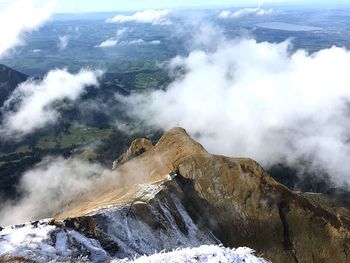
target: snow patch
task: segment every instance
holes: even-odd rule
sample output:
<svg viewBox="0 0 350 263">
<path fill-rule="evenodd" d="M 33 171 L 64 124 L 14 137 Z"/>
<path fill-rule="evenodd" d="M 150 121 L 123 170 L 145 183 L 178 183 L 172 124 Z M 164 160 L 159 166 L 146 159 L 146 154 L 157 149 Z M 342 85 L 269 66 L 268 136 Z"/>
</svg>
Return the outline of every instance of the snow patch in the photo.
<svg viewBox="0 0 350 263">
<path fill-rule="evenodd" d="M 149 256 L 143 256 L 139 258 L 134 260 L 127 259 L 119 260 L 115 260 L 111 262 L 118 263 L 126 263 L 130 262 L 141 263 L 161 263 L 165 262 L 170 263 L 178 263 L 182 262 L 191 263 L 220 263 L 269 263 L 265 259 L 254 256 L 254 252 L 251 248 L 242 247 L 235 249 L 226 248 L 221 246 L 210 245 L 206 245 L 195 248 L 187 248 L 167 253 L 160 253 Z"/>
<path fill-rule="evenodd" d="M 139 186 L 140 188 L 135 195 L 134 194 L 135 200 L 139 200 L 148 201 L 151 199 L 164 188 L 163 184 L 140 184 Z"/>
<path fill-rule="evenodd" d="M 46 219 L 41 221 L 31 222 L 25 224 L 12 226 L 7 227 L 0 232 L 0 259 L 8 257 L 20 257 L 40 263 L 49 262 L 69 262 L 73 259 L 82 259 L 88 255 L 89 255 L 93 262 L 104 262 L 110 259 L 105 251 L 101 248 L 100 243 L 96 240 L 88 238 L 81 234 L 73 230 L 70 230 L 52 225 L 49 224 L 50 220 Z"/>
</svg>

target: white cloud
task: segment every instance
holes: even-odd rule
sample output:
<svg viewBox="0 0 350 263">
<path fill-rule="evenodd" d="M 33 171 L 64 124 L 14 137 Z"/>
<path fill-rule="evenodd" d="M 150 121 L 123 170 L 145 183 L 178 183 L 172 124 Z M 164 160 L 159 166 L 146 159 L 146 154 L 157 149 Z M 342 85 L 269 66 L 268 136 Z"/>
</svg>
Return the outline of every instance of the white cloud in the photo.
<svg viewBox="0 0 350 263">
<path fill-rule="evenodd" d="M 137 39 L 133 40 L 127 41 L 123 41 L 119 44 L 122 46 L 129 45 L 158 45 L 162 42 L 158 41 L 160 40 L 146 41 L 142 39 Z"/>
<path fill-rule="evenodd" d="M 4 226 L 13 224 L 26 222 L 26 221 L 51 217 L 58 213 L 67 206 L 67 202 L 72 201 L 74 197 L 83 193 L 94 188 L 105 171 L 107 177 L 107 172 L 97 164 L 93 164 L 81 161 L 77 159 L 64 159 L 60 157 L 54 159 L 48 158 L 41 164 L 35 168 L 25 172 L 20 180 L 19 189 L 24 196 L 19 200 L 6 203 L 1 203 L 0 208 L 0 225 Z"/>
<path fill-rule="evenodd" d="M 120 41 L 116 38 L 112 38 L 103 42 L 96 46 L 96 47 L 103 48 L 114 47 L 118 45 L 120 46 L 139 45 L 157 45 L 161 44 L 161 41 L 159 40 L 146 41 L 142 39 L 137 39 L 126 41 L 128 40 L 122 41 Z"/>
<path fill-rule="evenodd" d="M 123 28 L 118 30 L 115 36 L 115 37 L 110 38 L 96 46 L 94 47 L 102 48 L 106 48 L 118 46 L 138 45 L 157 45 L 161 44 L 161 41 L 159 40 L 146 41 L 140 38 L 139 39 L 127 40 L 122 40 L 125 35 L 132 30 L 127 28 Z"/>
<path fill-rule="evenodd" d="M 132 29 L 125 27 L 124 28 L 118 29 L 116 33 L 115 37 L 110 38 L 95 46 L 96 47 L 103 48 L 114 47 L 118 45 L 120 46 L 133 45 L 144 45 L 148 44 L 157 45 L 161 43 L 159 40 L 147 41 L 146 41 L 142 39 L 126 40 L 122 40 L 126 38 L 124 37 L 127 33 L 132 32 Z"/>
<path fill-rule="evenodd" d="M 48 19 L 49 19 L 53 11 L 56 1 L 47 1 L 43 4 L 44 3 L 39 4 L 39 1 L 31 0 L 17 0 L 12 3 L 4 9 L 4 11 L 0 13 L 0 33 L 1 37 L 0 44 L 0 57 L 5 55 L 9 50 L 18 45 L 23 44 L 23 38 L 25 33 L 29 33 L 37 29 L 41 25 Z"/>
<path fill-rule="evenodd" d="M 124 28 L 118 29 L 116 33 L 115 37 L 110 38 L 105 41 L 104 41 L 98 45 L 94 46 L 96 47 L 103 48 L 113 47 L 116 46 L 121 38 L 129 32 L 131 31 L 131 30 L 125 27 Z"/>
<path fill-rule="evenodd" d="M 188 45 L 190 50 L 197 49 L 210 50 L 216 47 L 220 42 L 224 41 L 223 32 L 221 28 L 211 23 L 203 22 L 199 21 L 191 25 L 191 36 L 187 36 Z"/>
<path fill-rule="evenodd" d="M 219 15 L 220 18 L 230 18 L 232 16 L 232 12 L 228 10 L 223 10 Z"/>
<path fill-rule="evenodd" d="M 170 10 L 153 10 L 150 9 L 146 10 L 137 12 L 134 14 L 129 16 L 125 15 L 118 15 L 112 18 L 107 19 L 106 22 L 109 23 L 124 23 L 128 22 L 143 23 L 147 23 L 155 25 L 170 25 L 171 23 L 170 19 L 169 18 L 170 14 Z"/>
<path fill-rule="evenodd" d="M 149 42 L 147 42 L 154 45 L 158 45 L 162 43 L 161 42 L 160 40 L 153 40 Z"/>
<path fill-rule="evenodd" d="M 233 156 L 246 156 L 251 157 L 266 165 L 281 161 L 293 164 L 300 159 L 305 158 L 311 162 L 314 168 L 329 172 L 337 183 L 350 182 L 350 149 L 349 138 L 350 120 L 349 115 L 350 85 L 350 76 L 347 69 L 350 68 L 350 52 L 341 48 L 334 47 L 320 51 L 311 55 L 302 50 L 290 54 L 289 43 L 285 42 L 277 44 L 269 43 L 258 43 L 254 40 L 227 41 L 218 45 L 215 50 L 207 52 L 199 50 L 191 52 L 188 57 L 175 57 L 170 64 L 170 68 L 173 72 L 182 67 L 176 79 L 165 91 L 160 90 L 140 95 L 133 95 L 126 99 L 130 107 L 130 113 L 151 125 L 167 129 L 176 126 L 181 126 L 194 136 L 211 152 Z"/>
<path fill-rule="evenodd" d="M 113 47 L 117 45 L 118 44 L 118 40 L 114 38 L 110 38 L 112 39 L 106 39 L 108 40 L 104 41 L 95 47 L 105 48 L 109 47 Z"/>
<path fill-rule="evenodd" d="M 259 7 L 257 8 L 246 8 L 240 9 L 234 12 L 232 12 L 228 10 L 223 10 L 219 15 L 220 18 L 239 18 L 245 16 L 257 15 L 258 16 L 270 15 L 273 13 L 273 9 L 263 9 Z"/>
<path fill-rule="evenodd" d="M 127 41 L 123 42 L 123 44 L 128 45 L 141 45 L 147 43 L 142 39 L 134 39 L 136 40 Z"/>
<path fill-rule="evenodd" d="M 129 32 L 131 31 L 127 28 L 125 26 L 124 28 L 118 29 L 116 35 L 118 37 L 120 37 L 124 35 Z"/>
<path fill-rule="evenodd" d="M 58 46 L 59 49 L 62 50 L 66 49 L 68 45 L 70 40 L 70 36 L 68 35 L 63 35 L 65 36 L 61 36 L 59 37 Z"/>
<path fill-rule="evenodd" d="M 285 2 L 285 0 L 260 0 L 257 7 L 255 8 L 243 8 L 236 11 L 234 12 L 229 11 L 231 10 L 224 10 L 219 14 L 219 18 L 224 18 L 222 19 L 229 18 L 238 18 L 246 16 L 252 16 L 254 15 L 259 16 L 270 15 L 274 13 L 274 11 L 271 7 L 271 9 L 264 9 L 262 6 L 266 3 L 278 3 Z"/>
<path fill-rule="evenodd" d="M 94 85 L 98 85 L 98 78 L 102 75 L 101 71 L 82 70 L 76 74 L 72 74 L 64 70 L 53 70 L 48 73 L 43 80 L 29 80 L 19 85 L 11 95 L 9 99 L 5 103 L 2 109 L 4 120 L 0 132 L 4 136 L 13 139 L 28 134 L 37 129 L 41 128 L 50 123 L 56 122 L 60 114 L 51 106 L 55 101 L 66 98 L 73 100 L 77 99 L 84 91 L 87 86 Z M 16 107 L 13 109 L 13 104 Z"/>
<path fill-rule="evenodd" d="M 88 201 L 95 200 L 97 196 L 107 190 L 111 190 L 129 185 L 135 184 L 135 179 L 147 174 L 142 166 L 137 166 L 130 164 L 127 168 L 128 179 L 124 175 L 120 181 L 120 174 L 115 170 L 111 170 L 103 167 L 98 164 L 83 161 L 76 157 L 65 159 L 61 157 L 47 157 L 40 163 L 23 174 L 17 187 L 21 195 L 18 199 L 7 202 L 0 201 L 0 225 L 3 226 L 26 222 L 33 220 L 52 217 L 63 211 L 67 211 L 68 207 L 75 201 L 82 203 Z"/>
</svg>

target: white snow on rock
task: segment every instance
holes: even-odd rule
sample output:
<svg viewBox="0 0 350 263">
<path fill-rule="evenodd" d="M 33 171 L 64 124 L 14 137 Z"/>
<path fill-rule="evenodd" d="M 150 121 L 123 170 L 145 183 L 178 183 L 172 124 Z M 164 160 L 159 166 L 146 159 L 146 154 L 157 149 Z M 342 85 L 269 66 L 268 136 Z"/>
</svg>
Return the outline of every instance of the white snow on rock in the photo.
<svg viewBox="0 0 350 263">
<path fill-rule="evenodd" d="M 254 251 L 248 248 L 242 248 L 232 249 L 217 245 L 221 242 L 207 229 L 203 227 L 198 227 L 186 210 L 181 198 L 181 191 L 175 183 L 167 195 L 159 195 L 155 200 L 151 199 L 160 192 L 165 186 L 145 185 L 140 186 L 140 191 L 135 194 L 136 202 L 120 207 L 100 209 L 87 215 L 85 219 L 94 221 L 94 230 L 99 235 L 92 235 L 86 228 L 73 227 L 74 223 L 66 221 L 55 221 L 48 219 L 6 227 L 0 231 L 0 262 L 17 262 L 12 260 L 18 258 L 24 261 L 41 263 L 52 262 L 90 262 L 99 263 L 105 262 L 126 263 L 130 262 L 143 263 L 149 262 L 156 263 L 204 262 L 217 263 L 266 263 L 267 261 L 254 255 Z M 153 227 L 161 223 L 161 227 Z M 139 210 L 145 212 L 139 214 Z M 145 214 L 150 218 L 144 218 Z"/>
<path fill-rule="evenodd" d="M 82 261 L 88 254 L 93 262 L 106 262 L 110 259 L 102 248 L 97 240 L 88 238 L 74 230 L 59 227 L 49 224 L 49 219 L 29 223 L 7 227 L 0 232 L 0 263 L 4 258 L 19 257 L 34 261 L 39 263 L 43 262 L 69 262 L 73 259 L 79 259 Z"/>
<path fill-rule="evenodd" d="M 16 257 L 34 261 L 39 263 L 50 262 L 103 262 L 126 263 L 132 262 L 139 263 L 180 263 L 184 262 L 189 263 L 207 263 L 267 263 L 267 261 L 254 255 L 254 251 L 249 248 L 242 247 L 235 249 L 226 248 L 222 246 L 212 245 L 205 245 L 194 248 L 186 248 L 180 249 L 167 253 L 163 252 L 149 256 L 143 256 L 132 259 L 128 258 L 120 259 L 111 258 L 97 240 L 89 238 L 74 230 L 51 225 L 49 220 L 41 220 L 20 225 L 10 226 L 0 231 L 0 261 L 7 258 Z"/>
<path fill-rule="evenodd" d="M 255 256 L 253 250 L 249 248 L 242 247 L 235 249 L 226 248 L 221 246 L 211 245 L 207 245 L 196 248 L 187 248 L 167 253 L 160 253 L 149 256 L 143 256 L 134 260 L 125 259 L 121 260 L 114 260 L 113 263 L 127 263 L 131 262 L 138 263 L 205 263 L 266 263 L 270 262 L 263 259 Z"/>
</svg>

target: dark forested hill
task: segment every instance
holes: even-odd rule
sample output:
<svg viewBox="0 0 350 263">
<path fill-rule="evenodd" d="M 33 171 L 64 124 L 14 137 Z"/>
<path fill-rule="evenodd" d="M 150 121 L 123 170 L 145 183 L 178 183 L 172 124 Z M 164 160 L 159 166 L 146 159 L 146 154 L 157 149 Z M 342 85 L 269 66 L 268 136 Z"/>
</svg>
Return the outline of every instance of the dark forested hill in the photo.
<svg viewBox="0 0 350 263">
<path fill-rule="evenodd" d="M 24 81 L 29 77 L 17 71 L 2 64 L 0 64 L 0 106 L 2 106 L 5 101 L 12 92 L 18 85 L 19 84 Z"/>
</svg>

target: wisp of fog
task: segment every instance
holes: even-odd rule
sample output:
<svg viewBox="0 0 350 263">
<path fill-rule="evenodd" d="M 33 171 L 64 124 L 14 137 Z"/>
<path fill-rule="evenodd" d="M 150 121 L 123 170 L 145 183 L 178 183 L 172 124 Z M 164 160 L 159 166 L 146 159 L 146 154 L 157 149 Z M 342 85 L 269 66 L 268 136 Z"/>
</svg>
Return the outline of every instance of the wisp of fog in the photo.
<svg viewBox="0 0 350 263">
<path fill-rule="evenodd" d="M 18 190 L 21 195 L 18 200 L 1 202 L 0 209 L 0 225 L 2 226 L 50 217 L 58 213 L 67 207 L 68 203 L 74 200 L 77 196 L 81 195 L 85 192 L 90 191 L 95 187 L 97 182 L 109 174 L 103 167 L 97 164 L 86 162 L 76 158 L 65 159 L 61 157 L 47 157 L 37 167 L 27 170 L 22 176 L 18 186 Z"/>
</svg>

